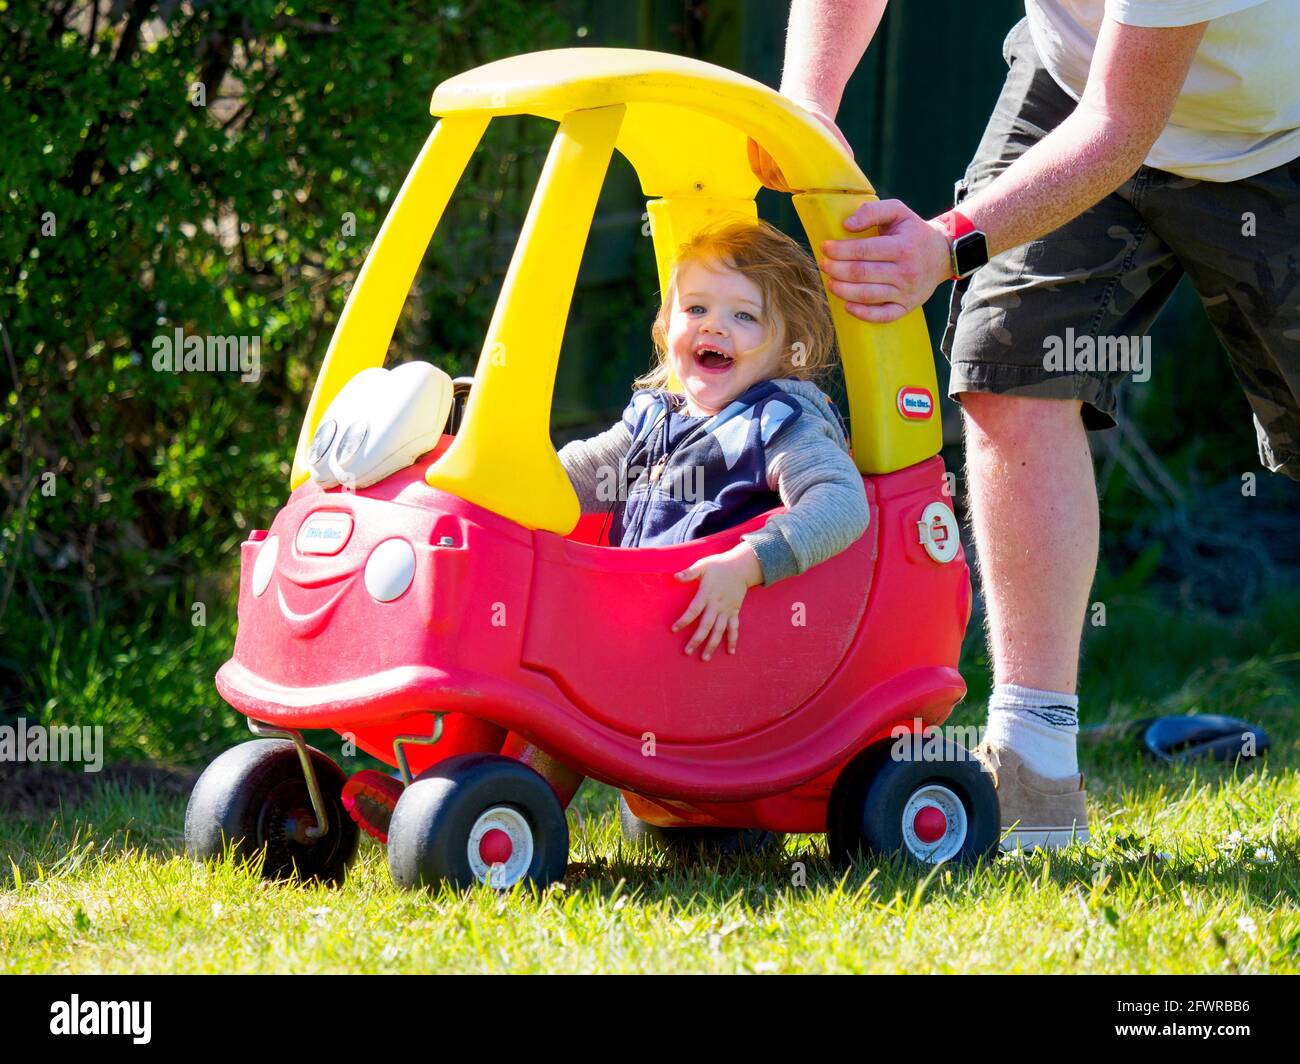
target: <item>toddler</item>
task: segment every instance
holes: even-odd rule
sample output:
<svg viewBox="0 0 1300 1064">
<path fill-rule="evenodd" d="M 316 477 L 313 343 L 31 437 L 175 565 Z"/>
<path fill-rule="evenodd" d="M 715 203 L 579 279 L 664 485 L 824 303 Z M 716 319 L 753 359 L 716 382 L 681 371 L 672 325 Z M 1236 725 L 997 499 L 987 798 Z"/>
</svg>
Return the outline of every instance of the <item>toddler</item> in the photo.
<svg viewBox="0 0 1300 1064">
<path fill-rule="evenodd" d="M 796 242 L 764 221 L 727 222 L 701 231 L 682 247 L 651 334 L 659 358 L 653 370 L 634 383 L 635 391 L 618 424 L 593 438 L 568 443 L 558 454 L 586 513 L 603 512 L 611 519 L 610 545 L 632 547 L 683 543 L 742 523 L 781 504 L 788 508 L 729 550 L 705 557 L 675 575 L 680 581 L 701 581 L 697 594 L 671 628 L 674 632 L 700 620 L 684 651 L 689 655 L 702 645 L 706 662 L 725 636 L 730 654 L 737 648 L 740 609 L 748 589 L 799 573 L 849 547 L 867 528 L 869 511 L 861 476 L 849 455 L 845 434 L 832 401 L 814 382 L 830 365 L 835 334 L 817 266 Z M 667 390 L 674 374 L 682 391 Z"/>
</svg>

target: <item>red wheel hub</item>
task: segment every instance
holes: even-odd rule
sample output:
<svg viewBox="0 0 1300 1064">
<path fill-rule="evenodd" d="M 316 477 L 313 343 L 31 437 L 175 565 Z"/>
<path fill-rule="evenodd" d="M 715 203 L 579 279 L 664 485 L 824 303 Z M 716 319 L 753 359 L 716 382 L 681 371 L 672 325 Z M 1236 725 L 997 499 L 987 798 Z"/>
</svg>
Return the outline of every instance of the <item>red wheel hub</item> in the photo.
<svg viewBox="0 0 1300 1064">
<path fill-rule="evenodd" d="M 511 857 L 513 850 L 512 842 L 508 833 L 498 828 L 493 828 L 484 834 L 479 843 L 479 855 L 483 862 L 489 866 L 506 863 Z"/>
<path fill-rule="evenodd" d="M 940 840 L 947 831 L 947 820 L 943 812 L 936 806 L 931 805 L 923 808 L 916 814 L 913 824 L 913 828 L 918 839 L 927 844 L 932 844 Z"/>
</svg>

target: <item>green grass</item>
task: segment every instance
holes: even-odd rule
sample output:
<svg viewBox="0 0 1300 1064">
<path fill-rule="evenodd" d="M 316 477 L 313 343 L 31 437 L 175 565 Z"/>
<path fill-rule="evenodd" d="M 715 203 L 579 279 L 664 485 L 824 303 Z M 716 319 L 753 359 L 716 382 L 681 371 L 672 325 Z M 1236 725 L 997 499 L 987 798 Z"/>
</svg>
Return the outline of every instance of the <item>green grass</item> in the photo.
<svg viewBox="0 0 1300 1064">
<path fill-rule="evenodd" d="M 196 867 L 181 855 L 184 800 L 112 784 L 55 815 L 0 818 L 0 972 L 708 971 L 731 972 L 1300 972 L 1300 733 L 1294 712 L 1300 697 L 1300 629 L 1292 592 L 1282 589 L 1249 616 L 1230 620 L 1165 608 L 1151 595 L 1109 602 L 1108 627 L 1089 632 L 1083 689 L 1086 722 L 1192 709 L 1232 711 L 1267 726 L 1275 743 L 1265 763 L 1252 766 L 1154 766 L 1128 743 L 1111 740 L 1083 748 L 1093 841 L 1053 855 L 1006 855 L 973 869 L 919 870 L 896 859 L 860 863 L 842 875 L 829 866 L 821 837 L 790 837 L 784 854 L 688 864 L 626 853 L 621 845 L 610 789 L 587 783 L 570 811 L 572 869 L 564 885 L 546 892 L 409 894 L 391 885 L 383 849 L 366 838 L 345 887 L 263 883 L 254 871 L 229 864 Z M 971 633 L 964 668 L 975 694 L 988 691 L 978 633 Z M 982 704 L 960 706 L 958 722 L 981 722 Z"/>
</svg>

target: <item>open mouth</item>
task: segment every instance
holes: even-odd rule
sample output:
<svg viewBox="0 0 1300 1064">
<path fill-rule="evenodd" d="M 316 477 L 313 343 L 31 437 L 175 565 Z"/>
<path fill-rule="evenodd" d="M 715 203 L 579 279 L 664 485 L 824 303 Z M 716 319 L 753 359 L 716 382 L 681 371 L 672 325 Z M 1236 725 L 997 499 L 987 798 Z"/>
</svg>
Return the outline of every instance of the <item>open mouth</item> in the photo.
<svg viewBox="0 0 1300 1064">
<path fill-rule="evenodd" d="M 735 359 L 719 350 L 705 347 L 698 350 L 694 353 L 695 360 L 702 368 L 712 372 L 723 372 L 730 368 Z"/>
</svg>

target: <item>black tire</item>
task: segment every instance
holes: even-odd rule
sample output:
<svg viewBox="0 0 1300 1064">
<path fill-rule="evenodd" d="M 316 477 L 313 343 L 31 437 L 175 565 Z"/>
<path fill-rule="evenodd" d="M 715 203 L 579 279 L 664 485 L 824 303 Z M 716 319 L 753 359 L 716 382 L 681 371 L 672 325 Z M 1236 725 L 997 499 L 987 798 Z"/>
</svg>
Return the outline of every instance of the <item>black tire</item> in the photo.
<svg viewBox="0 0 1300 1064">
<path fill-rule="evenodd" d="M 683 856 L 697 854 L 722 855 L 736 855 L 744 853 L 768 853 L 778 851 L 783 845 L 784 834 L 760 829 L 737 829 L 694 827 L 661 827 L 642 820 L 634 814 L 621 793 L 619 799 L 619 819 L 624 839 L 634 848 L 645 848 Z"/>
<path fill-rule="evenodd" d="M 945 860 L 966 865 L 995 851 L 1000 837 L 999 810 L 994 784 L 977 759 L 959 745 L 945 741 L 943 757 L 937 760 L 895 759 L 891 754 L 893 743 L 883 743 L 864 752 L 844 770 L 833 789 L 828 809 L 828 844 L 833 861 L 843 867 L 860 855 L 881 856 L 899 852 L 925 865 Z M 928 845 L 917 838 L 916 829 L 906 831 L 904 821 L 915 810 L 929 804 L 945 812 L 943 836 Z"/>
<path fill-rule="evenodd" d="M 261 739 L 247 742 L 224 752 L 200 775 L 188 802 L 185 823 L 186 853 L 196 861 L 220 860 L 228 846 L 237 860 L 249 862 L 265 850 L 262 872 L 265 879 L 286 879 L 296 873 L 301 879 L 341 884 L 358 846 L 358 827 L 342 807 L 341 794 L 346 775 L 325 753 L 309 748 L 329 822 L 329 833 L 318 839 L 308 839 L 303 831 L 317 823 L 295 743 L 285 739 Z"/>
<path fill-rule="evenodd" d="M 521 881 L 543 888 L 562 879 L 567 869 L 569 837 L 565 812 L 550 785 L 532 769 L 514 759 L 495 754 L 473 753 L 451 757 L 427 769 L 404 791 L 394 811 L 389 830 L 388 861 L 394 883 L 409 889 L 434 888 L 445 882 L 461 890 L 485 881 L 504 890 Z M 509 856 L 496 871 L 483 860 L 481 848 L 472 858 L 469 845 L 475 831 L 502 830 L 511 840 Z"/>
</svg>

